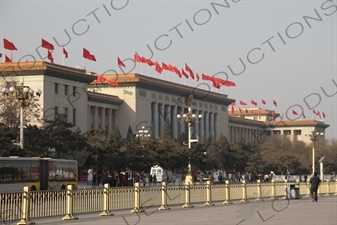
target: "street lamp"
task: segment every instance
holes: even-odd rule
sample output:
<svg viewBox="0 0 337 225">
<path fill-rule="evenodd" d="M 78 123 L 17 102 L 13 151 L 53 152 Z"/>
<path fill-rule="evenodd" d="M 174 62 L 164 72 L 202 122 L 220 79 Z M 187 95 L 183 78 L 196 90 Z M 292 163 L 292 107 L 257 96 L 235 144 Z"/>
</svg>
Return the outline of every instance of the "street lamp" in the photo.
<svg viewBox="0 0 337 225">
<path fill-rule="evenodd" d="M 147 132 L 149 131 L 145 129 L 145 126 L 142 126 L 142 129 L 138 130 L 138 134 L 136 134 L 136 138 L 142 139 L 142 140 L 150 137 L 151 135 Z"/>
<path fill-rule="evenodd" d="M 24 147 L 24 137 L 23 126 L 24 128 L 23 121 L 23 108 L 29 105 L 25 103 L 25 101 L 34 97 L 34 93 L 38 98 L 42 94 L 42 90 L 38 89 L 34 92 L 29 86 L 24 86 L 24 79 L 20 77 L 20 83 L 21 85 L 13 87 L 13 86 L 8 89 L 7 87 L 2 88 L 2 92 L 4 96 L 8 96 L 8 94 L 13 94 L 11 95 L 15 96 L 19 103 L 20 111 L 20 148 L 23 149 Z"/>
<path fill-rule="evenodd" d="M 315 142 L 319 140 L 319 137 L 322 137 L 324 135 L 321 131 L 321 133 L 315 130 L 311 131 L 308 135 L 306 132 L 305 136 L 308 136 L 312 142 L 312 175 L 314 174 L 315 170 Z"/>
<path fill-rule="evenodd" d="M 188 108 L 188 112 L 184 114 L 182 117 L 179 113 L 177 116 L 178 122 L 181 123 L 186 122 L 188 126 L 188 149 L 191 150 L 191 143 L 194 142 L 198 142 L 198 139 L 192 139 L 191 136 L 191 127 L 195 124 L 193 123 L 198 122 L 202 119 L 202 115 L 200 113 L 197 117 L 196 115 L 192 113 L 190 105 Z M 188 172 L 185 179 L 185 183 L 188 184 L 188 183 L 192 183 L 192 174 L 190 161 L 189 159 L 188 166 Z"/>
</svg>

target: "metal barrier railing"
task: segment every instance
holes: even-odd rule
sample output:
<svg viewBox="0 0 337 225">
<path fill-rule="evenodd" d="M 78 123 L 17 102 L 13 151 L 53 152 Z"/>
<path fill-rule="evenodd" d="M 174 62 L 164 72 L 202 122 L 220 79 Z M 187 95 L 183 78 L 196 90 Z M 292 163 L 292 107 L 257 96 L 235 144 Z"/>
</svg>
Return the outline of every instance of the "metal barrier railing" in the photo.
<svg viewBox="0 0 337 225">
<path fill-rule="evenodd" d="M 191 184 L 185 185 L 167 186 L 164 181 L 161 186 L 149 187 L 141 187 L 137 182 L 134 187 L 110 187 L 107 183 L 103 189 L 94 188 L 90 189 L 73 189 L 70 184 L 66 190 L 52 191 L 30 191 L 28 187 L 25 187 L 22 193 L 6 193 L 0 194 L 0 221 L 11 221 L 20 220 L 19 224 L 29 224 L 31 218 L 54 216 L 63 216 L 64 220 L 78 219 L 75 215 L 82 213 L 99 212 L 101 216 L 110 215 L 112 210 L 129 209 L 133 212 L 140 212 L 150 207 L 157 207 L 161 210 L 168 209 L 168 205 L 182 205 L 183 208 L 193 207 L 192 203 L 204 203 L 205 206 L 211 206 L 213 201 L 223 201 L 223 204 L 231 204 L 233 200 L 239 200 L 240 202 L 259 201 L 266 199 L 276 200 L 277 199 L 286 199 L 289 197 L 286 189 L 289 184 L 287 181 L 281 182 L 277 182 L 253 183 L 244 181 L 239 183 L 231 183 L 227 180 L 224 184 L 218 184 L 214 185 L 209 182 L 205 184 L 195 185 Z M 327 181 L 321 182 L 319 189 L 320 196 L 328 196 L 337 195 L 337 180 L 335 181 Z M 299 191 L 303 197 L 308 197 L 310 193 L 310 187 L 309 183 L 296 181 L 292 182 Z"/>
</svg>

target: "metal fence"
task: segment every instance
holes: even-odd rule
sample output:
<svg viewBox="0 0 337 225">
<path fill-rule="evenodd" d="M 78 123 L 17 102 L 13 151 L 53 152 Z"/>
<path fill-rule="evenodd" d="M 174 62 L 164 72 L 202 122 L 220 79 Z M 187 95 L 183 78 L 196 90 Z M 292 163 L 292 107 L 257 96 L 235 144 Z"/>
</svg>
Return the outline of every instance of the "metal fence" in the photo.
<svg viewBox="0 0 337 225">
<path fill-rule="evenodd" d="M 244 203 L 249 199 L 253 199 L 258 200 L 262 198 L 275 199 L 287 198 L 286 189 L 290 182 L 275 182 L 253 183 L 244 181 L 240 183 L 229 183 L 227 180 L 225 184 L 210 184 L 212 183 L 193 185 L 173 185 L 167 186 L 164 181 L 161 186 L 147 187 L 141 187 L 138 182 L 134 187 L 109 187 L 107 184 L 104 189 L 93 188 L 89 189 L 73 189 L 69 185 L 67 190 L 53 191 L 29 191 L 27 186 L 22 193 L 6 193 L 0 194 L 0 221 L 28 220 L 32 218 L 54 216 L 66 216 L 62 219 L 73 219 L 75 214 L 94 212 L 102 212 L 101 215 L 105 215 L 114 210 L 129 209 L 133 212 L 139 212 L 143 209 L 148 207 L 157 206 L 161 209 L 165 209 L 170 205 L 181 205 L 188 208 L 192 203 L 208 203 L 209 206 L 212 201 L 223 201 L 223 203 L 232 203 L 231 200 L 239 200 Z M 326 196 L 337 195 L 337 180 L 321 182 L 318 192 L 320 196 Z M 291 183 L 295 185 L 302 197 L 310 197 L 310 187 L 309 183 L 296 181 Z"/>
</svg>

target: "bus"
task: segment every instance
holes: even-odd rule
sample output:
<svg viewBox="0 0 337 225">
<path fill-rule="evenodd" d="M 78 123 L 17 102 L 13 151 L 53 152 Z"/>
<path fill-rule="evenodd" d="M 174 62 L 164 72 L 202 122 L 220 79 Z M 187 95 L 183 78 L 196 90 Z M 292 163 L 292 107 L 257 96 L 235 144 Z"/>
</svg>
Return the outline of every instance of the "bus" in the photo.
<svg viewBox="0 0 337 225">
<path fill-rule="evenodd" d="M 31 191 L 42 190 L 57 190 L 66 189 L 67 185 L 73 185 L 73 188 L 77 188 L 78 184 L 78 169 L 76 160 L 57 159 L 47 158 L 42 158 L 34 157 L 30 158 L 22 157 L 0 157 L 0 193 L 17 192 L 23 192 L 23 187 L 28 186 Z"/>
</svg>

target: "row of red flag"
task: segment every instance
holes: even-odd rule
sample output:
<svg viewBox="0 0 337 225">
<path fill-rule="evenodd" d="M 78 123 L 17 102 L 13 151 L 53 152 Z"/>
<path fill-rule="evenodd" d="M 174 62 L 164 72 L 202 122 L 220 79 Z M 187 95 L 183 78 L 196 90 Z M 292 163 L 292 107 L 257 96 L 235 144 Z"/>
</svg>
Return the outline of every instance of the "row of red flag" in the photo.
<svg viewBox="0 0 337 225">
<path fill-rule="evenodd" d="M 239 104 L 243 106 L 247 106 L 247 103 L 241 100 L 240 99 Z M 258 103 L 256 101 L 252 100 L 251 99 L 250 104 L 257 106 L 258 106 Z M 261 101 L 263 105 L 266 105 L 266 101 L 262 99 L 262 101 Z M 273 105 L 276 106 L 277 106 L 277 103 L 274 99 L 273 101 Z M 236 104 L 236 102 L 233 102 L 232 105 L 235 106 Z"/>
<path fill-rule="evenodd" d="M 150 66 L 155 66 L 156 71 L 161 74 L 165 70 L 175 73 L 181 78 L 183 76 L 188 79 L 189 77 L 198 81 L 199 81 L 200 77 L 198 73 L 194 73 L 192 69 L 185 63 L 185 69 L 179 70 L 177 67 L 170 64 L 163 63 L 159 64 L 157 61 L 153 61 L 144 57 L 141 57 L 136 54 L 134 56 L 134 61 L 138 63 L 144 63 Z M 218 88 L 222 86 L 228 86 L 226 87 L 237 86 L 234 82 L 205 74 L 202 74 L 201 79 L 207 81 L 212 81 L 213 87 Z M 54 49 L 54 45 L 42 38 L 41 44 L 41 48 L 42 47 L 48 50 L 47 54 L 47 58 L 54 64 L 54 59 L 52 53 Z M 92 54 L 85 48 L 83 48 L 83 58 L 93 61 L 96 61 L 96 57 Z M 4 48 L 8 50 L 17 50 L 16 46 L 11 42 L 4 38 Z M 126 67 L 122 60 L 118 57 L 117 60 L 118 65 L 122 67 Z M 66 58 L 68 58 L 68 53 L 64 47 L 63 47 L 62 51 Z M 5 56 L 5 62 L 12 62 L 12 59 Z"/>
<path fill-rule="evenodd" d="M 141 63 L 146 64 L 149 66 L 155 66 L 155 70 L 160 74 L 165 70 L 177 74 L 181 79 L 183 76 L 186 78 L 196 79 L 197 83 L 199 81 L 200 77 L 198 73 L 194 73 L 192 69 L 185 62 L 185 68 L 181 69 L 181 70 L 177 68 L 177 67 L 167 63 L 161 63 L 161 64 L 156 61 L 153 61 L 144 57 L 141 57 L 136 54 L 134 56 L 134 61 L 138 63 Z M 211 81 L 214 87 L 219 89 L 222 85 L 227 87 L 236 86 L 234 82 L 205 74 L 201 74 L 201 79 L 207 81 Z M 118 65 L 124 67 L 125 67 L 124 63 L 118 58 Z"/>
<path fill-rule="evenodd" d="M 53 64 L 54 59 L 52 55 L 52 51 L 55 49 L 54 45 L 44 39 L 42 39 L 41 42 L 41 47 L 47 49 L 48 51 L 47 57 Z M 3 40 L 3 44 L 4 48 L 5 49 L 13 51 L 14 50 L 18 50 L 14 44 L 15 43 L 11 42 L 4 38 Z M 92 61 L 96 61 L 95 55 L 91 54 L 86 48 L 83 48 L 83 58 L 85 58 Z M 68 58 L 68 53 L 64 47 L 62 47 L 62 53 L 64 54 L 65 58 Z M 12 58 L 9 58 L 6 54 L 5 56 L 5 62 L 12 62 Z"/>
<path fill-rule="evenodd" d="M 321 113 L 320 111 L 313 109 L 313 114 L 314 114 L 320 118 L 321 119 L 326 117 L 324 116 L 326 116 L 324 112 Z M 231 113 L 233 116 L 235 108 L 234 110 L 234 108 L 235 104 L 231 104 Z M 299 116 L 299 113 L 297 111 L 293 110 L 292 111 L 292 115 L 297 116 Z M 272 115 L 275 120 L 277 117 L 277 115 L 273 109 L 272 111 Z M 242 113 L 243 115 L 243 110 L 239 107 L 238 109 L 241 115 Z M 304 120 L 306 117 L 303 111 L 301 115 Z M 249 110 L 247 109 L 245 109 L 245 114 L 249 114 Z M 254 115 L 254 109 L 251 109 L 251 114 Z M 258 109 L 258 115 L 260 119 L 260 109 Z M 283 115 L 282 118 L 283 120 Z"/>
</svg>

